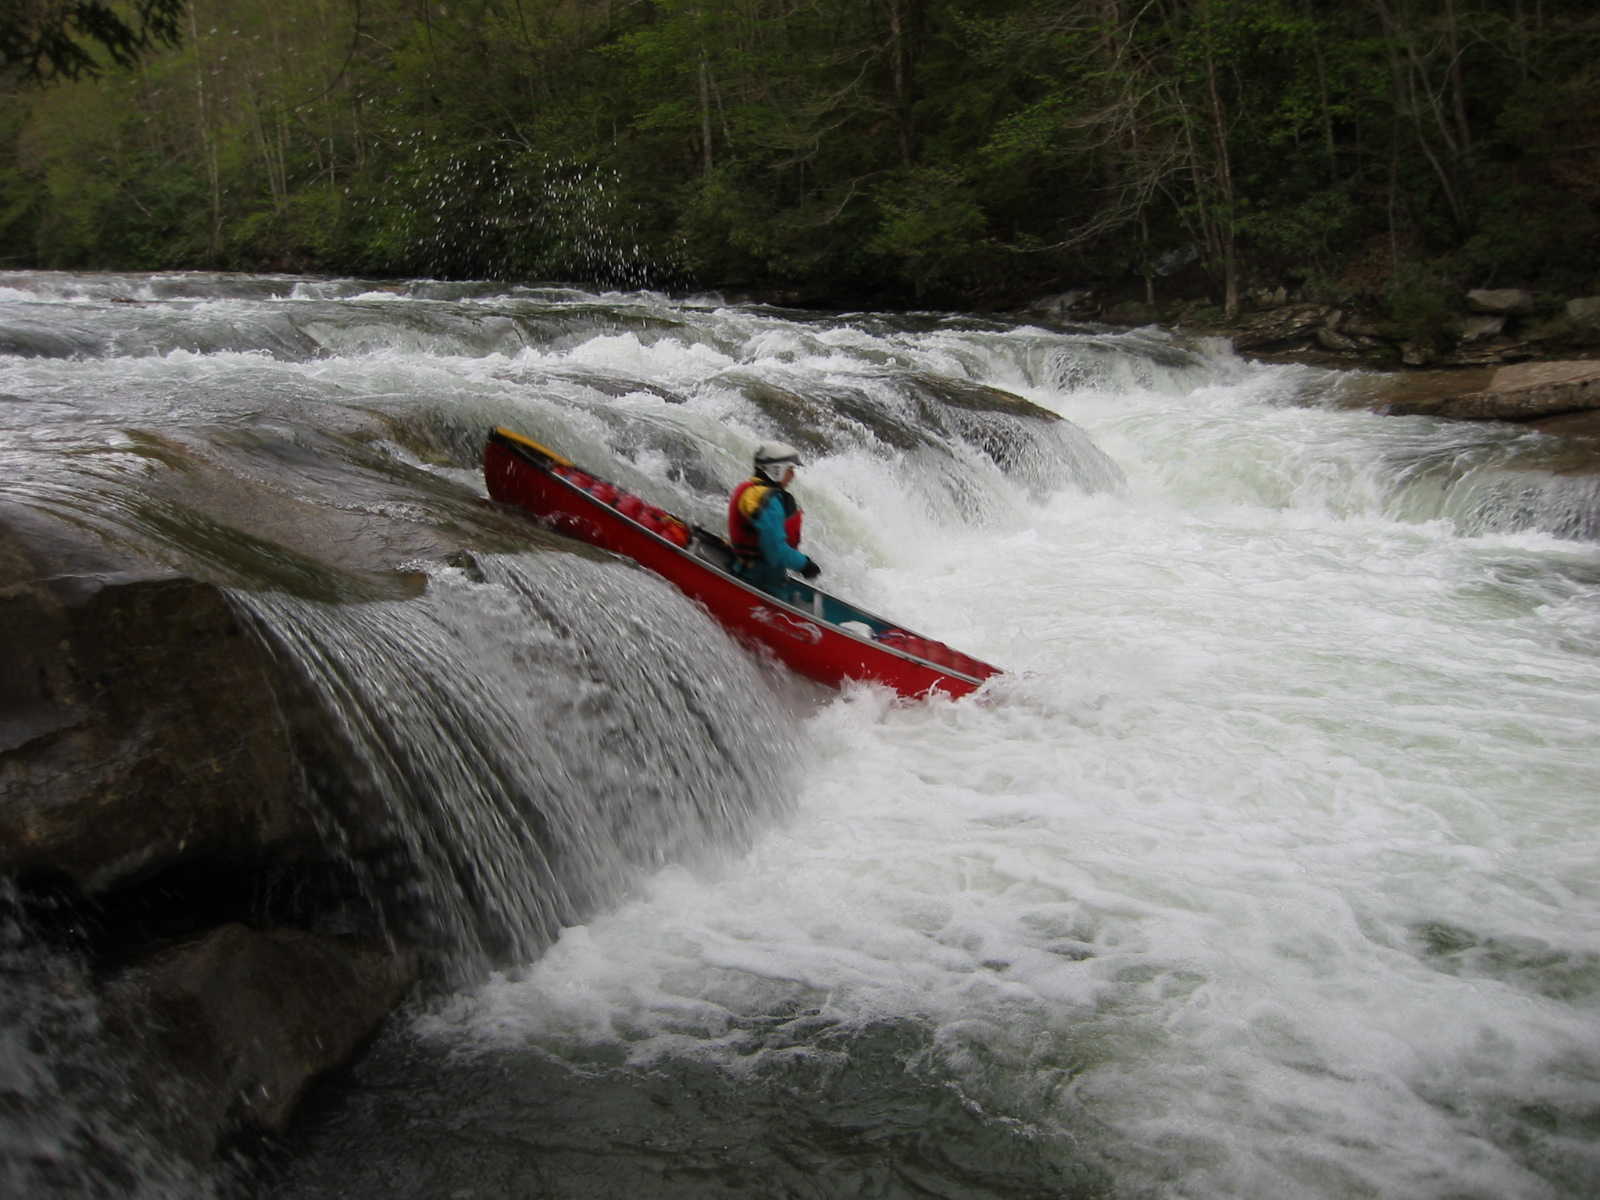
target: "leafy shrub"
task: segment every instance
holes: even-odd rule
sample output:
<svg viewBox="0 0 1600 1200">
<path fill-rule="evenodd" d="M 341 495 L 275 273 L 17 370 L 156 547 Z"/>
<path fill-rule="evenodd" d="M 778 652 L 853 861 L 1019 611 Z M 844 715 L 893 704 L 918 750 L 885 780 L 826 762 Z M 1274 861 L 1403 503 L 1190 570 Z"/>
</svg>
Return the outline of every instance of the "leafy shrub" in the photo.
<svg viewBox="0 0 1600 1200">
<path fill-rule="evenodd" d="M 1457 314 L 1454 300 L 1455 290 L 1429 266 L 1420 264 L 1403 264 L 1397 272 L 1386 297 L 1387 309 L 1399 335 L 1406 340 L 1427 344 L 1439 344 L 1448 332 Z"/>
</svg>

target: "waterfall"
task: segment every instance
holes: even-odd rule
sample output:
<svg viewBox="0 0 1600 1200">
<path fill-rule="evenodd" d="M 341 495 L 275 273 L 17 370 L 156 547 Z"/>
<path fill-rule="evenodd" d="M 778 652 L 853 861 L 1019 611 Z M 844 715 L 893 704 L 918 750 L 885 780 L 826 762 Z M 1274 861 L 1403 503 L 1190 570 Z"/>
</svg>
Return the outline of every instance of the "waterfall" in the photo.
<svg viewBox="0 0 1600 1200">
<path fill-rule="evenodd" d="M 734 850 L 792 799 L 793 738 L 780 706 L 755 663 L 672 589 L 637 569 L 556 555 L 526 558 L 483 556 L 470 568 L 437 568 L 422 601 L 329 605 L 276 593 L 234 593 L 262 634 L 317 694 L 321 734 L 336 741 L 339 768 L 327 788 L 331 836 L 371 864 L 381 901 L 411 923 L 406 940 L 434 947 L 460 973 L 531 959 L 560 933 L 624 891 L 631 877 L 666 862 Z"/>
</svg>

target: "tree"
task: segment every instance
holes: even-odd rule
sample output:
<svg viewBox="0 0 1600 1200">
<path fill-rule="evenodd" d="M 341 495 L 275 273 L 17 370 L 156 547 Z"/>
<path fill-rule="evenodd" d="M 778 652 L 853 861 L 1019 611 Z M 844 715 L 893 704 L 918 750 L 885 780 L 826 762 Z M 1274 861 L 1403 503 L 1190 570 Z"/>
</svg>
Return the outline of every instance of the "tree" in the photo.
<svg viewBox="0 0 1600 1200">
<path fill-rule="evenodd" d="M 1600 17 L 1587 0 L 0 0 L 0 248 L 7 262 L 62 266 L 195 266 L 561 278 L 580 282 L 773 288 L 822 302 L 1001 306 L 1066 285 L 1094 284 L 1107 296 L 1138 285 L 1196 299 L 1200 270 L 1221 307 L 1247 302 L 1253 285 L 1301 284 L 1330 298 L 1383 296 L 1411 260 L 1443 289 L 1498 280 L 1587 289 L 1600 246 Z"/>
<path fill-rule="evenodd" d="M 158 47 L 178 45 L 186 0 L 138 0 L 129 8 L 95 0 L 0 0 L 0 73 L 32 83 L 99 77 L 110 67 L 127 69 Z"/>
</svg>

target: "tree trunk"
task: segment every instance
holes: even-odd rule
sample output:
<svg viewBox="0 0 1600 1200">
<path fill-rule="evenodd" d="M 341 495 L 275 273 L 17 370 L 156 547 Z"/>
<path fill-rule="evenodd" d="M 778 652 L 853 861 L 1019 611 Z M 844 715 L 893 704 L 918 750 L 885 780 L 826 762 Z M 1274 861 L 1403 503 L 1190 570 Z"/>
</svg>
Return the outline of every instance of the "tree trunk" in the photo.
<svg viewBox="0 0 1600 1200">
<path fill-rule="evenodd" d="M 207 256 L 213 262 L 218 258 L 222 239 L 221 235 L 222 217 L 221 210 L 220 167 L 216 142 L 211 131 L 208 102 L 205 86 L 206 68 L 194 6 L 190 5 L 189 12 L 191 43 L 194 48 L 196 65 L 195 84 L 197 119 L 202 155 L 207 175 L 209 199 L 209 216 L 207 232 Z"/>
<path fill-rule="evenodd" d="M 1409 35 L 1386 0 L 1372 0 L 1382 25 L 1389 56 L 1396 111 L 1408 118 L 1418 149 L 1430 165 L 1456 229 L 1463 232 L 1470 227 L 1468 207 L 1457 172 L 1464 150 L 1452 128 L 1453 120 L 1445 111 L 1444 88 L 1435 89 L 1428 75 L 1428 64 L 1418 53 Z M 1430 123 L 1438 132 L 1438 146 L 1428 132 Z"/>
<path fill-rule="evenodd" d="M 1338 183 L 1338 155 L 1329 89 L 1327 66 L 1321 36 L 1312 38 L 1313 55 L 1317 73 L 1319 100 L 1321 111 L 1321 129 L 1328 169 L 1328 179 L 1330 183 Z M 1315 0 L 1306 0 L 1306 17 L 1314 21 L 1317 14 Z"/>
<path fill-rule="evenodd" d="M 1215 210 L 1210 221 L 1215 231 L 1216 251 L 1223 277 L 1223 309 L 1228 320 L 1236 317 L 1239 306 L 1239 273 L 1236 238 L 1235 198 L 1227 124 L 1227 111 L 1219 87 L 1215 57 L 1208 45 L 1206 53 L 1206 79 L 1215 189 Z"/>
<path fill-rule="evenodd" d="M 888 51 L 891 77 L 892 99 L 899 155 L 902 166 L 911 167 L 916 159 L 914 72 L 917 27 L 920 23 L 920 0 L 885 0 L 890 36 Z"/>
<path fill-rule="evenodd" d="M 702 49 L 699 57 L 698 74 L 701 127 L 702 159 L 703 174 L 708 176 L 713 172 L 714 166 L 710 89 L 710 73 L 706 52 Z"/>
<path fill-rule="evenodd" d="M 1473 138 L 1465 107 L 1465 89 L 1462 70 L 1459 23 L 1454 0 L 1446 0 L 1445 7 L 1448 60 L 1447 74 L 1451 101 L 1451 113 L 1455 127 L 1454 143 L 1460 155 L 1467 156 L 1472 153 Z"/>
</svg>

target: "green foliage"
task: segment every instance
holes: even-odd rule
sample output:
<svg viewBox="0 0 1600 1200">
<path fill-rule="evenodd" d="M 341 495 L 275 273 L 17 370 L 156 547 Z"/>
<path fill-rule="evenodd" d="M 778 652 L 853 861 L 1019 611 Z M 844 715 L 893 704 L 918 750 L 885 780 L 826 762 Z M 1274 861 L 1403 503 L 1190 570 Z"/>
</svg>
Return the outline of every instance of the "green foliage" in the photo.
<svg viewBox="0 0 1600 1200">
<path fill-rule="evenodd" d="M 1394 278 L 1386 298 L 1389 315 L 1399 333 L 1405 340 L 1430 345 L 1441 343 L 1457 314 L 1454 301 L 1458 291 L 1449 281 L 1427 266 L 1415 264 L 1402 269 Z"/>
<path fill-rule="evenodd" d="M 1593 205 L 1563 194 L 1547 185 L 1512 180 L 1485 194 L 1475 230 L 1464 240 L 1457 257 L 1468 280 L 1481 286 L 1537 280 L 1553 290 L 1576 291 L 1593 286 L 1600 243 L 1600 214 Z"/>
<path fill-rule="evenodd" d="M 653 272 L 607 189 L 617 180 L 591 163 L 553 160 L 511 142 L 457 144 L 412 137 L 386 177 L 379 197 L 370 204 L 368 246 L 382 270 L 458 278 L 576 278 L 636 286 L 650 284 Z"/>
<path fill-rule="evenodd" d="M 1487 133 L 1475 175 L 1476 223 L 1460 245 L 1459 258 L 1470 281 L 1483 285 L 1536 280 L 1555 290 L 1582 290 L 1594 285 L 1596 263 L 1600 261 L 1600 69 L 1591 62 L 1565 78 L 1552 99 L 1549 82 L 1529 79 L 1510 92 Z M 1590 46 L 1600 55 L 1600 24 L 1590 31 Z"/>
<path fill-rule="evenodd" d="M 1159 0 L 1151 4 L 1062 4 L 1054 0 L 661 0 L 603 4 L 564 0 L 194 0 L 191 44 L 158 52 L 147 37 L 136 69 L 94 50 L 103 79 L 22 93 L 0 131 L 0 255 L 9 262 L 64 266 L 233 266 L 576 280 L 616 285 L 762 285 L 855 303 L 1008 303 L 1065 283 L 1139 287 L 1156 261 L 1198 253 L 1219 301 L 1242 280 L 1338 279 L 1344 257 L 1375 241 L 1419 247 L 1439 277 L 1412 272 L 1388 289 L 1396 317 L 1422 336 L 1439 331 L 1445 284 L 1504 282 L 1578 287 L 1600 253 L 1600 31 L 1585 0 L 1509 8 L 1499 0 L 1374 5 L 1364 0 Z M 157 0 L 116 12 L 174 17 L 184 6 Z"/>
<path fill-rule="evenodd" d="M 881 215 L 880 222 L 866 249 L 888 260 L 897 275 L 911 285 L 914 297 L 920 300 L 933 293 L 957 292 L 965 263 L 989 227 L 984 213 L 974 199 L 969 184 L 955 171 L 942 168 L 921 168 L 898 172 L 876 187 L 874 197 Z"/>
<path fill-rule="evenodd" d="M 266 264 L 286 270 L 314 269 L 316 264 L 342 260 L 349 252 L 342 194 L 325 185 L 316 185 L 288 197 L 280 206 L 253 211 L 228 228 L 227 262 L 253 265 Z"/>
<path fill-rule="evenodd" d="M 50 267 L 132 269 L 160 260 L 175 268 L 204 265 L 204 236 L 196 216 L 204 211 L 203 191 L 195 179 L 174 170 L 163 160 L 142 154 L 119 162 L 117 172 L 86 176 L 60 164 L 46 173 L 43 210 L 35 229 L 35 260 Z"/>
<path fill-rule="evenodd" d="M 1301 192 L 1279 196 L 1274 203 L 1262 205 L 1250 200 L 1242 204 L 1238 222 L 1241 234 L 1247 238 L 1264 272 L 1281 277 L 1303 278 L 1328 272 L 1342 258 L 1361 228 L 1362 212 L 1352 196 L 1334 189 L 1307 189 Z"/>
<path fill-rule="evenodd" d="M 111 68 L 129 68 L 158 47 L 178 44 L 179 25 L 187 0 L 138 0 L 132 5 L 113 5 L 100 0 L 73 0 L 68 4 L 49 0 L 9 0 L 0 10 L 0 75 L 18 74 L 30 83 L 98 77 Z"/>
<path fill-rule="evenodd" d="M 203 204 L 196 179 L 152 144 L 134 108 L 136 89 L 126 85 L 53 89 L 37 97 L 30 122 L 21 130 L 11 171 L 15 187 L 11 230 L 26 261 L 50 267 L 136 267 L 157 258 L 173 266 L 197 265 L 203 258 Z"/>
<path fill-rule="evenodd" d="M 683 187 L 677 240 L 686 269 L 697 279 L 709 279 L 742 286 L 766 282 L 772 273 L 771 265 L 779 256 L 780 239 L 773 225 L 775 217 L 773 206 L 759 203 L 759 193 L 743 184 L 729 168 L 713 172 Z"/>
</svg>

